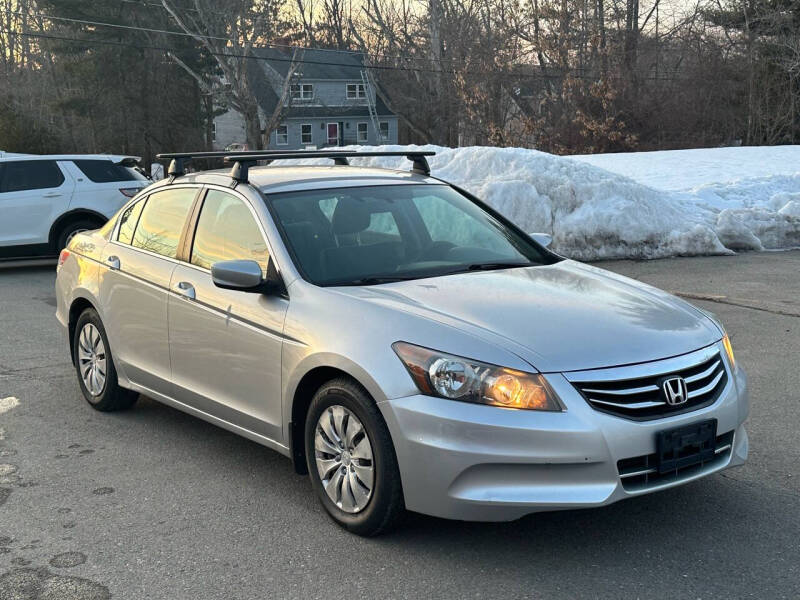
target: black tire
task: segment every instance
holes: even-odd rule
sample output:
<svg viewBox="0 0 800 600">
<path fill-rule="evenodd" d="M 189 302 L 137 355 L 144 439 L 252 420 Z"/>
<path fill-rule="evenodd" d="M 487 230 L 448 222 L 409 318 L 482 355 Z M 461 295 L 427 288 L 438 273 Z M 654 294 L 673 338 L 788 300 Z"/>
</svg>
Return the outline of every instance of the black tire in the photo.
<svg viewBox="0 0 800 600">
<path fill-rule="evenodd" d="M 88 218 L 70 222 L 61 228 L 56 239 L 56 246 L 55 251 L 59 252 L 66 247 L 71 236 L 78 232 L 97 229 L 103 225 L 97 220 L 88 219 Z"/>
<path fill-rule="evenodd" d="M 81 313 L 76 324 L 73 337 L 73 359 L 80 388 L 87 402 L 98 411 L 109 412 L 127 409 L 135 403 L 138 397 L 137 393 L 119 386 L 116 372 L 107 336 L 101 320 L 97 312 L 93 308 L 88 308 Z M 97 394 L 92 393 L 87 387 L 81 373 L 81 366 L 79 358 L 79 339 L 84 328 L 88 324 L 93 325 L 99 333 L 103 343 L 106 369 L 105 383 L 101 391 Z"/>
<path fill-rule="evenodd" d="M 400 475 L 393 444 L 387 427 L 374 401 L 360 385 L 348 378 L 339 378 L 326 383 L 316 392 L 308 410 L 305 428 L 305 445 L 308 470 L 314 490 L 326 510 L 335 522 L 352 533 L 362 536 L 373 536 L 390 531 L 402 520 L 405 510 Z M 361 422 L 372 446 L 374 476 L 372 493 L 365 507 L 360 512 L 352 513 L 344 511 L 333 502 L 324 489 L 316 464 L 316 454 L 314 444 L 316 426 L 320 417 L 325 410 L 334 405 L 343 406 L 352 412 Z"/>
</svg>

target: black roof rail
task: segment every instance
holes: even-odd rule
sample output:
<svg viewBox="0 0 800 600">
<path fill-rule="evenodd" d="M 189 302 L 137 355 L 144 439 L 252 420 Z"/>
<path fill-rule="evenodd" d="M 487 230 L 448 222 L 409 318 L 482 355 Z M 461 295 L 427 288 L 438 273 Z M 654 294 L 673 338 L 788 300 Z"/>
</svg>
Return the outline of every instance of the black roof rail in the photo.
<svg viewBox="0 0 800 600">
<path fill-rule="evenodd" d="M 190 161 L 195 158 L 205 159 L 212 158 L 223 158 L 229 156 L 257 156 L 261 159 L 269 159 L 269 156 L 275 154 L 285 154 L 285 151 L 270 151 L 266 150 L 248 151 L 243 151 L 204 151 L 180 153 L 163 153 L 155 155 L 157 160 L 171 160 L 166 174 L 174 178 L 185 174 L 185 162 Z M 321 152 L 321 155 L 327 156 L 336 152 Z M 306 151 L 311 155 L 316 151 Z"/>
<path fill-rule="evenodd" d="M 434 151 L 318 151 L 312 150 L 308 151 L 276 151 L 228 153 L 224 155 L 224 163 L 234 163 L 230 176 L 237 182 L 247 182 L 249 169 L 260 160 L 266 160 L 271 161 L 276 160 L 314 158 L 332 158 L 337 165 L 348 165 L 348 158 L 392 156 L 404 156 L 412 162 L 412 172 L 423 175 L 430 175 L 430 167 L 426 157 L 435 155 Z"/>
</svg>

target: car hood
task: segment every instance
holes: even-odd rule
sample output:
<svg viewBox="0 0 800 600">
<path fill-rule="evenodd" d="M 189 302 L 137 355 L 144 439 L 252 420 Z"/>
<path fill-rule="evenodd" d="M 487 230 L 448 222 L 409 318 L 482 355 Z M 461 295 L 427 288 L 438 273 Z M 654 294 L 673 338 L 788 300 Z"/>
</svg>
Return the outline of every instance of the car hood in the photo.
<svg viewBox="0 0 800 600">
<path fill-rule="evenodd" d="M 683 354 L 714 343 L 722 337 L 719 329 L 697 309 L 676 297 L 631 279 L 570 260 L 565 260 L 552 265 L 460 274 L 373 286 L 337 288 L 341 292 L 368 303 L 376 303 L 461 329 L 514 352 L 541 372 L 558 372 L 606 367 L 650 361 Z M 458 354 L 459 349 L 450 347 L 444 339 L 439 350 Z"/>
</svg>

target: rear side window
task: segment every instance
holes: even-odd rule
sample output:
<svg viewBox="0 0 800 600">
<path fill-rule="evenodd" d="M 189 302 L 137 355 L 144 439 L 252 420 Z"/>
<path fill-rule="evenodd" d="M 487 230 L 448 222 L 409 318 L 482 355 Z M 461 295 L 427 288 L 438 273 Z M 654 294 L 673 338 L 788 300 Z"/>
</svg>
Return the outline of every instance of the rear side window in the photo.
<svg viewBox="0 0 800 600">
<path fill-rule="evenodd" d="M 210 190 L 207 194 L 198 221 L 192 250 L 191 263 L 200 267 L 208 269 L 216 262 L 227 260 L 254 260 L 261 266 L 262 272 L 266 274 L 269 255 L 265 240 L 252 213 L 243 200 L 224 192 Z"/>
<path fill-rule="evenodd" d="M 64 177 L 56 161 L 40 160 L 30 161 L 11 161 L 3 163 L 4 167 L 0 176 L 0 193 L 41 189 L 54 188 L 61 186 L 64 181 Z"/>
<path fill-rule="evenodd" d="M 114 163 L 110 160 L 98 159 L 82 159 L 73 161 L 80 171 L 89 179 L 93 182 L 98 183 L 120 182 L 127 181 L 139 181 L 145 179 L 133 169 Z"/>
<path fill-rule="evenodd" d="M 178 246 L 183 227 L 196 195 L 197 190 L 192 188 L 177 188 L 156 192 L 150 195 L 143 209 L 134 233 L 132 245 L 170 258 L 176 258 Z"/>
<path fill-rule="evenodd" d="M 132 205 L 125 209 L 120 217 L 120 223 L 118 235 L 118 241 L 127 244 L 131 244 L 136 226 L 145 203 L 144 199 Z"/>
</svg>

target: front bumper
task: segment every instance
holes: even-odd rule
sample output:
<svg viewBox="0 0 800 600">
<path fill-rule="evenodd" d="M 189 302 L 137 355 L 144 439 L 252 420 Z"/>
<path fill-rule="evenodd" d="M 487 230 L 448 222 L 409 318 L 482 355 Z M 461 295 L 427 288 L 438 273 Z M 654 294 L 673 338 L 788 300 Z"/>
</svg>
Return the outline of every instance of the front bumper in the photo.
<svg viewBox="0 0 800 600">
<path fill-rule="evenodd" d="M 511 521 L 532 512 L 601 506 L 627 498 L 679 485 L 746 462 L 749 442 L 743 424 L 749 411 L 746 375 L 738 368 L 714 404 L 688 413 L 650 421 L 633 421 L 593 410 L 563 375 L 549 373 L 546 377 L 567 408 L 562 414 L 498 408 L 416 395 L 379 403 L 393 439 L 399 465 L 407 509 L 444 518 L 479 521 Z M 656 432 L 712 418 L 717 419 L 717 436 L 733 433 L 732 447 L 720 452 L 714 460 L 671 477 L 658 479 L 649 484 L 623 484 L 616 462 L 655 453 Z"/>
</svg>

